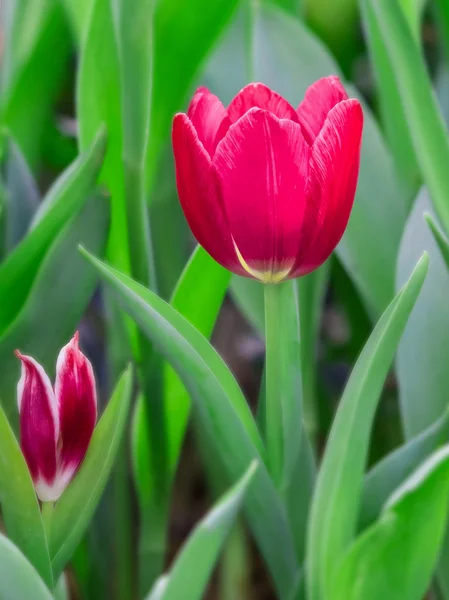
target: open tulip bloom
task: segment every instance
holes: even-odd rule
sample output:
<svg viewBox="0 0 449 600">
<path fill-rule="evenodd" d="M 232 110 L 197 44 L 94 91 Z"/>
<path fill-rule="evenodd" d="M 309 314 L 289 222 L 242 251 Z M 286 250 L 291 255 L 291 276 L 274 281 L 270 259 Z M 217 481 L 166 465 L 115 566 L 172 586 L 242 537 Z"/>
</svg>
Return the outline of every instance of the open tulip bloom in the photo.
<svg viewBox="0 0 449 600">
<path fill-rule="evenodd" d="M 273 283 L 307 274 L 321 265 L 328 257 L 340 240 L 346 227 L 354 200 L 358 175 L 363 116 L 360 103 L 355 99 L 349 99 L 338 78 L 333 76 L 319 80 L 309 87 L 303 100 L 296 110 L 282 97 L 261 83 L 250 84 L 240 91 L 227 108 L 208 89 L 200 88 L 195 94 L 186 113 L 176 114 L 173 125 L 173 142 L 178 192 L 186 218 L 197 240 L 214 259 L 232 272 L 268 283 Z"/>
<path fill-rule="evenodd" d="M 42 502 L 53 502 L 57 500 L 75 475 L 85 455 L 91 439 L 96 422 L 97 408 L 95 381 L 91 364 L 78 347 L 78 331 L 69 343 L 61 350 L 57 360 L 55 385 L 53 389 L 49 378 L 42 366 L 31 357 L 15 351 L 22 364 L 22 374 L 18 384 L 18 404 L 20 416 L 20 441 L 22 450 L 30 471 L 38 497 Z"/>
<path fill-rule="evenodd" d="M 285 448 L 289 443 L 282 418 L 282 406 L 294 404 L 300 412 L 301 398 L 284 398 L 283 390 L 292 389 L 292 382 L 283 380 L 286 372 L 283 363 L 291 359 L 297 349 L 289 350 L 289 332 L 298 329 L 296 291 L 289 285 L 273 285 L 310 273 L 326 260 L 339 242 L 347 225 L 354 200 L 359 170 L 363 117 L 361 105 L 356 99 L 349 99 L 338 77 L 332 76 L 318 81 L 308 88 L 305 97 L 296 110 L 282 97 L 261 83 L 253 83 L 241 90 L 226 109 L 217 97 L 204 88 L 197 89 L 186 114 L 176 114 L 172 132 L 178 192 L 186 218 L 196 239 L 216 261 L 234 273 L 261 281 L 265 284 L 265 332 L 266 350 L 265 373 L 266 390 L 265 412 L 267 452 L 273 479 L 282 486 Z M 300 382 L 295 382 L 293 394 L 299 395 Z"/>
</svg>

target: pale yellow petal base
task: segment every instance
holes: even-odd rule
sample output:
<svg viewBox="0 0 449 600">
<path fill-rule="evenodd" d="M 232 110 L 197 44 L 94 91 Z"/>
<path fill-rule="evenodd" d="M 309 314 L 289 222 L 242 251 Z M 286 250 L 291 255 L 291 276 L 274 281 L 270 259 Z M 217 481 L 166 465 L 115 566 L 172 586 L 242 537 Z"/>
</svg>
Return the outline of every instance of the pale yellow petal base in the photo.
<svg viewBox="0 0 449 600">
<path fill-rule="evenodd" d="M 247 264 L 234 240 L 233 241 L 235 250 L 239 261 L 242 266 L 247 273 L 256 279 L 260 281 L 265 284 L 274 284 L 279 283 L 285 279 L 291 271 L 293 264 L 281 270 L 277 271 L 259 271 L 252 268 Z"/>
</svg>

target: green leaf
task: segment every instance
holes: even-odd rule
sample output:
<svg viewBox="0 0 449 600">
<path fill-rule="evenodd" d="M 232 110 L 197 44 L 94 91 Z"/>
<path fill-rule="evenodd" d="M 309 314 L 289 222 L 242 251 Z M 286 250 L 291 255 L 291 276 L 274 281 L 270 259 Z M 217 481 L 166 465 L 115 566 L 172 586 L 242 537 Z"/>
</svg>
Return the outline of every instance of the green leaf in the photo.
<svg viewBox="0 0 449 600">
<path fill-rule="evenodd" d="M 94 270 L 87 266 L 77 250 L 78 243 L 82 242 L 93 251 L 103 254 L 107 237 L 109 218 L 109 200 L 101 194 L 94 194 L 74 217 L 63 226 L 41 260 L 25 302 L 19 313 L 0 338 L 0 397 L 13 427 L 17 425 L 16 395 L 15 391 L 20 371 L 20 365 L 13 353 L 16 348 L 37 358 L 50 374 L 54 373 L 56 358 L 61 346 L 67 342 L 81 318 L 94 291 L 97 281 L 97 276 Z M 14 284 L 9 294 L 14 297 L 15 289 Z M 48 218 L 54 213 L 48 212 Z M 26 239 L 33 236 L 33 231 Z"/>
<path fill-rule="evenodd" d="M 143 574 L 149 579 L 141 584 L 146 593 L 153 582 L 148 564 L 157 552 L 163 561 L 165 547 L 169 498 L 163 499 L 167 505 L 163 510 L 165 517 L 161 517 L 161 486 L 159 482 L 161 475 L 157 460 L 156 453 L 166 452 L 167 470 L 172 481 L 175 474 L 190 413 L 190 398 L 177 374 L 169 364 L 163 364 L 162 368 L 164 409 L 164 428 L 167 447 L 162 449 L 149 441 L 147 422 L 148 417 L 142 397 L 138 397 L 133 423 L 133 433 L 132 437 L 134 474 L 137 488 L 141 514 L 140 545 L 139 551 Z M 215 262 L 199 245 L 193 253 L 178 282 L 171 303 L 184 316 L 206 337 L 210 336 L 220 309 L 230 278 L 230 273 Z"/>
<path fill-rule="evenodd" d="M 379 22 L 371 14 L 365 2 L 361 2 L 361 9 L 372 63 L 377 83 L 376 89 L 378 96 L 381 117 L 387 139 L 399 171 L 404 180 L 410 182 L 412 191 L 415 187 L 415 193 L 420 180 L 420 173 L 407 121 L 405 115 L 393 68 L 389 58 L 387 50 L 384 44 Z M 413 194 L 410 194 L 410 201 L 413 201 Z"/>
<path fill-rule="evenodd" d="M 78 158 L 57 181 L 47 195 L 37 215 L 35 225 L 32 230 L 0 266 L 0 288 L 2 299 L 0 310 L 0 333 L 2 333 L 18 314 L 25 302 L 39 267 L 48 249 L 67 221 L 77 213 L 84 204 L 89 194 L 93 191 L 104 153 L 105 140 L 104 133 L 100 133 L 88 152 Z"/>
<path fill-rule="evenodd" d="M 359 357 L 343 394 L 331 431 L 318 477 L 312 505 L 308 535 L 307 586 L 310 600 L 321 600 L 330 594 L 333 577 L 337 566 L 336 559 L 349 547 L 355 532 L 364 471 L 368 451 L 370 432 L 382 388 L 399 342 L 424 280 L 428 264 L 428 258 L 425 254 L 419 262 L 409 280 L 384 312 Z"/>
<path fill-rule="evenodd" d="M 129 367 L 119 381 L 104 413 L 94 432 L 87 454 L 77 475 L 57 503 L 55 507 L 51 528 L 50 550 L 52 559 L 53 572 L 57 578 L 60 574 L 81 540 L 87 528 L 96 508 L 109 476 L 126 425 L 132 390 L 132 371 Z"/>
<path fill-rule="evenodd" d="M 359 180 L 356 198 L 348 227 L 337 252 L 360 293 L 371 316 L 377 318 L 394 296 L 394 267 L 407 211 L 408 196 L 397 176 L 392 159 L 379 131 L 378 127 L 368 108 L 364 106 L 365 119 Z M 254 12 L 252 53 L 253 61 L 253 73 L 242 74 L 240 63 L 244 63 L 242 37 L 243 24 L 237 21 L 208 70 L 206 79 L 212 92 L 216 93 L 224 102 L 229 101 L 248 79 L 262 81 L 284 96 L 295 106 L 299 104 L 308 86 L 321 77 L 339 73 L 338 67 L 327 50 L 306 28 L 300 21 L 267 3 L 258 3 Z M 353 96 L 358 94 L 351 86 L 345 84 L 349 94 Z M 310 57 L 306 62 L 304 56 Z"/>
<path fill-rule="evenodd" d="M 130 267 L 129 258 L 124 174 L 122 164 L 123 143 L 120 65 L 114 30 L 112 8 L 110 0 L 93 0 L 84 38 L 81 45 L 77 84 L 77 108 L 80 148 L 84 149 L 90 145 L 100 126 L 106 125 L 108 136 L 108 146 L 100 178 L 107 186 L 111 194 L 111 224 L 109 240 L 108 255 L 115 264 L 128 273 Z"/>
<path fill-rule="evenodd" d="M 163 586 L 159 583 L 146 600 L 177 600 L 181 597 L 185 600 L 200 600 L 203 596 L 206 587 L 218 558 L 251 484 L 257 467 L 257 463 L 253 463 L 238 483 L 223 496 L 195 528 L 182 549 L 168 575 L 164 576 Z"/>
<path fill-rule="evenodd" d="M 329 600 L 377 600 L 381 598 L 385 600 L 396 600 L 400 598 L 408 600 L 421 600 L 429 585 L 437 561 L 447 519 L 447 505 L 449 497 L 449 447 L 445 446 L 434 454 L 390 497 L 378 521 L 357 539 L 336 569 L 336 576 L 330 588 Z"/>
<path fill-rule="evenodd" d="M 178 282 L 170 304 L 182 315 L 206 338 L 210 338 L 223 302 L 231 276 L 229 272 L 213 260 L 202 247 L 198 246 L 193 253 Z M 174 474 L 179 457 L 190 410 L 190 401 L 189 396 L 181 380 L 171 366 L 167 364 L 164 368 L 164 389 L 165 407 L 167 419 L 167 434 L 169 446 L 169 459 L 172 471 Z"/>
<path fill-rule="evenodd" d="M 216 0 L 206 3 L 202 0 L 191 0 L 187 3 L 182 0 L 161 0 L 155 4 L 154 23 L 154 55 L 150 131 L 150 143 L 148 151 L 149 169 L 151 179 L 156 167 L 156 161 L 162 145 L 169 133 L 171 121 L 175 112 L 180 109 L 198 68 L 230 18 L 238 4 L 238 0 Z"/>
<path fill-rule="evenodd" d="M 0 596 L 1 600 L 22 600 L 26 598 L 33 598 L 33 600 L 52 600 L 53 597 L 36 571 L 16 546 L 3 535 L 0 532 L 0 575 L 1 585 Z"/>
<path fill-rule="evenodd" d="M 372 524 L 379 515 L 383 506 L 389 497 L 419 465 L 444 443 L 449 442 L 449 409 L 447 409 L 441 418 L 421 433 L 402 446 L 388 455 L 372 468 L 366 476 L 364 482 L 359 525 L 361 530 Z"/>
<path fill-rule="evenodd" d="M 168 304 L 129 278 L 102 263 L 84 252 L 85 256 L 95 265 L 105 281 L 116 293 L 122 305 L 165 358 L 170 361 L 185 385 L 195 405 L 195 415 L 205 447 L 209 446 L 220 458 L 229 480 L 233 482 L 241 476 L 253 459 L 261 460 L 264 450 L 253 417 L 239 388 L 223 361 L 202 335 Z M 293 544 L 283 507 L 265 468 L 261 463 L 245 502 L 246 516 L 271 572 L 273 579 L 281 597 L 285 596 L 291 588 L 297 574 L 297 566 Z"/>
<path fill-rule="evenodd" d="M 152 24 L 154 0 L 111 0 L 116 44 L 119 62 L 121 105 L 122 111 L 121 116 L 123 143 L 122 153 L 127 219 L 128 240 L 132 275 L 146 286 L 151 282 L 152 289 L 156 289 L 152 255 L 148 222 L 145 171 L 145 161 L 148 139 L 150 115 L 153 36 L 151 28 Z"/>
<path fill-rule="evenodd" d="M 440 113 L 423 57 L 417 45 L 397 0 L 364 0 L 366 13 L 369 19 L 373 20 L 382 36 L 393 70 L 423 179 L 429 190 L 431 198 L 445 231 L 449 231 L 449 205 L 447 201 L 449 193 L 449 140 L 443 119 Z"/>
<path fill-rule="evenodd" d="M 421 24 L 421 20 L 426 6 L 427 0 L 399 0 L 399 4 L 401 7 L 408 23 L 415 38 L 418 44 L 420 43 L 421 29 L 420 31 Z"/>
<path fill-rule="evenodd" d="M 133 433 L 132 437 L 134 474 L 137 488 L 142 520 L 141 529 L 140 552 L 144 572 L 148 573 L 149 555 L 159 551 L 162 555 L 166 531 L 161 515 L 155 522 L 155 506 L 160 507 L 160 486 L 158 482 L 160 475 L 157 471 L 158 465 L 154 454 L 162 451 L 150 444 L 146 422 L 148 417 L 142 397 L 138 397 L 133 422 Z M 174 292 L 171 304 L 197 328 L 205 337 L 210 337 L 230 279 L 230 273 L 215 262 L 199 245 L 193 253 L 180 278 Z M 162 368 L 165 430 L 167 446 L 166 450 L 169 473 L 172 480 L 176 471 L 190 412 L 190 398 L 177 374 L 169 364 L 164 364 Z M 154 529 L 156 524 L 157 534 Z M 150 587 L 149 583 L 145 591 Z"/>
<path fill-rule="evenodd" d="M 423 215 L 428 224 L 440 251 L 442 258 L 443 258 L 447 268 L 449 269 L 449 241 L 440 228 L 431 214 L 427 213 Z"/>
<path fill-rule="evenodd" d="M 89 19 L 89 14 L 94 0 L 63 0 L 63 3 L 72 27 L 75 37 L 79 46 L 85 34 Z"/>
<path fill-rule="evenodd" d="M 449 326 L 449 307 L 446 299 L 449 294 L 449 273 L 441 251 L 444 246 L 442 235 L 436 238 L 438 226 L 427 190 L 423 188 L 416 201 L 404 232 L 397 264 L 397 286 L 401 285 L 405 278 L 407 270 L 424 250 L 428 252 L 431 260 L 428 274 L 419 298 L 412 313 L 399 346 L 396 366 L 398 379 L 401 414 L 406 439 L 411 440 L 426 428 L 431 426 L 447 408 L 449 379 L 446 356 L 449 351 L 449 340 L 447 334 Z M 449 583 L 447 571 L 447 563 L 442 563 L 439 572 L 439 582 L 448 590 L 446 594 L 449 598 Z M 433 214 L 434 232 L 430 229 L 425 217 L 429 218 L 429 214 Z M 440 249 L 436 239 L 442 244 Z"/>
<path fill-rule="evenodd" d="M 357 0 L 304 0 L 304 13 L 308 23 L 311 27 L 319 36 L 337 59 L 345 72 L 350 72 L 353 62 L 357 55 L 359 42 L 358 37 L 358 4 Z"/>
<path fill-rule="evenodd" d="M 0 408 L 0 504 L 7 534 L 33 565 L 51 590 L 53 583 L 53 579 L 48 548 L 37 497 L 29 471 L 16 438 L 1 407 Z M 6 564 L 0 559 L 0 569 Z M 2 589 L 6 579 L 2 578 Z"/>
<path fill-rule="evenodd" d="M 29 164 L 34 168 L 40 161 L 43 138 L 51 120 L 54 103 L 65 79 L 64 74 L 70 50 L 70 36 L 62 6 L 57 2 L 46 2 L 42 0 L 17 0 L 5 4 L 4 54 L 2 64 L 0 107 L 3 124 L 6 124 L 21 148 Z"/>
<path fill-rule="evenodd" d="M 6 152 L 4 169 L 4 178 L 6 189 L 6 213 L 5 217 L 6 221 L 5 242 L 6 249 L 10 252 L 25 235 L 35 212 L 40 202 L 40 195 L 37 185 L 25 160 L 18 146 L 12 137 L 9 137 L 6 142 Z"/>
<path fill-rule="evenodd" d="M 446 409 L 448 401 L 447 391 L 449 384 L 449 375 L 446 356 L 449 351 L 449 339 L 447 333 L 449 329 L 449 307 L 447 300 L 449 293 L 449 273 L 430 229 L 424 218 L 424 214 L 433 212 L 427 192 L 423 189 L 416 201 L 404 232 L 397 264 L 397 284 L 398 288 L 403 284 L 412 266 L 423 251 L 428 252 L 431 260 L 428 274 L 421 293 L 409 320 L 399 347 L 396 366 L 399 385 L 401 413 L 406 439 L 411 439 L 436 421 Z"/>
</svg>

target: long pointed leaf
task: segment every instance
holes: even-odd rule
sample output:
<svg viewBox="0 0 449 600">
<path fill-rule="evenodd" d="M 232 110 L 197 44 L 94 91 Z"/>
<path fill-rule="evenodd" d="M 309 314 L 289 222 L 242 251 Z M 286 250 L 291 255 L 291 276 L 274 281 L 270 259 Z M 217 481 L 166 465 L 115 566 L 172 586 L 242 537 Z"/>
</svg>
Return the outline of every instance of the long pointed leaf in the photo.
<svg viewBox="0 0 449 600">
<path fill-rule="evenodd" d="M 409 316 L 415 303 L 427 272 L 428 258 L 425 254 L 419 262 L 409 280 L 383 314 L 359 357 L 346 387 L 333 424 L 318 478 L 312 505 L 308 538 L 307 580 L 309 600 L 321 600 L 328 597 L 332 580 L 336 567 L 336 558 L 347 549 L 355 533 L 364 469 L 367 458 L 369 439 L 375 413 L 384 382 Z"/>
<path fill-rule="evenodd" d="M 168 575 L 164 576 L 163 586 L 157 584 L 155 589 L 149 596 L 147 600 L 177 600 L 181 597 L 185 600 L 201 600 L 213 569 L 240 509 L 257 468 L 257 463 L 253 463 L 239 482 L 222 497 L 195 528 L 181 551 Z"/>
<path fill-rule="evenodd" d="M 0 503 L 7 534 L 34 566 L 49 588 L 53 586 L 53 578 L 48 547 L 38 502 L 30 474 L 19 445 L 3 411 L 0 406 Z"/>
<path fill-rule="evenodd" d="M 429 586 L 443 538 L 447 516 L 447 505 L 449 497 L 449 446 L 445 446 L 430 457 L 389 499 L 378 521 L 358 538 L 336 569 L 336 576 L 328 596 L 329 600 L 377 600 L 381 598 L 385 600 L 421 600 Z"/>
<path fill-rule="evenodd" d="M 0 575 L 1 587 L 0 596 L 1 600 L 21 600 L 27 598 L 33 598 L 33 600 L 52 600 L 53 597 L 38 574 L 37 572 L 15 545 L 0 533 Z"/>
<path fill-rule="evenodd" d="M 263 449 L 256 425 L 238 386 L 222 360 L 201 334 L 170 306 L 155 295 L 124 275 L 111 268 L 84 252 L 85 256 L 95 265 L 105 282 L 115 291 L 120 302 L 164 356 L 173 364 L 195 404 L 195 414 L 205 446 L 209 445 L 220 458 L 230 482 L 237 481 L 253 459 L 261 460 Z M 245 512 L 254 535 L 260 547 L 281 597 L 285 597 L 293 586 L 298 570 L 291 534 L 288 529 L 286 516 L 279 497 L 265 468 L 261 463 L 245 502 Z"/>
</svg>

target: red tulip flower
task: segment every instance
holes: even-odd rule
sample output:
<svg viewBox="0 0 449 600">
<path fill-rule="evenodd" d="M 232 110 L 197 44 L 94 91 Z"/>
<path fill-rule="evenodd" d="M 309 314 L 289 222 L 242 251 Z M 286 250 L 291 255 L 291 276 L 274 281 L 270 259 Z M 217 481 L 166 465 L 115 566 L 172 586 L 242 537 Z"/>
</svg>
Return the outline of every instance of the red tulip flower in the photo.
<svg viewBox="0 0 449 600">
<path fill-rule="evenodd" d="M 205 88 L 197 89 L 186 114 L 176 114 L 172 131 L 178 192 L 186 218 L 197 240 L 214 259 L 232 272 L 268 283 L 274 283 L 306 274 L 314 270 L 326 260 L 340 240 L 347 225 L 354 199 L 358 175 L 363 118 L 360 102 L 349 98 L 337 77 L 328 77 L 318 81 L 308 89 L 304 99 L 296 110 L 282 97 L 261 83 L 250 84 L 240 91 L 227 108 Z"/>
<path fill-rule="evenodd" d="M 22 373 L 18 386 L 18 404 L 20 416 L 20 441 L 22 450 L 30 471 L 38 497 L 42 502 L 53 502 L 57 500 L 75 475 L 85 455 L 91 439 L 96 422 L 97 408 L 95 381 L 91 364 L 78 348 L 78 331 L 69 343 L 60 351 L 56 367 L 56 381 L 53 389 L 49 378 L 42 366 L 29 356 L 22 355 L 18 350 L 16 354 L 22 362 Z"/>
</svg>

